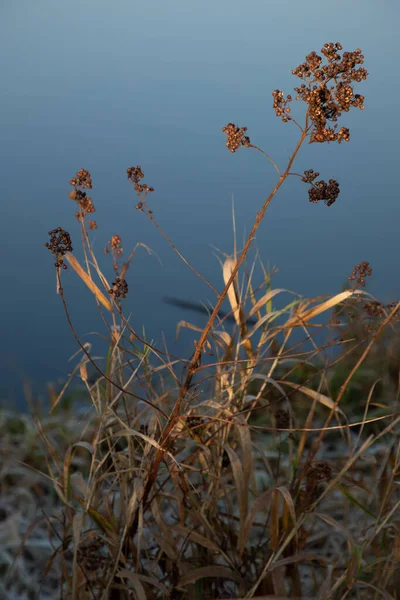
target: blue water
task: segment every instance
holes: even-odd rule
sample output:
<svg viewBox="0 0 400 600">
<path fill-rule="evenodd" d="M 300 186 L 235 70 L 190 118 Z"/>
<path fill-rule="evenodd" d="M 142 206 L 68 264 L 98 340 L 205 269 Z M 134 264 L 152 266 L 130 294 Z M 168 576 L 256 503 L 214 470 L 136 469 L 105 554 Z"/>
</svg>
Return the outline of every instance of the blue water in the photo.
<svg viewBox="0 0 400 600">
<path fill-rule="evenodd" d="M 246 148 L 233 155 L 226 149 L 222 127 L 230 121 L 247 126 L 252 142 L 264 148 L 282 168 L 297 140 L 297 129 L 275 118 L 271 93 L 276 87 L 290 93 L 299 81 L 290 73 L 311 50 L 319 51 L 325 41 L 340 41 L 346 50 L 362 49 L 370 76 L 356 89 L 366 97 L 364 112 L 354 110 L 342 118 L 342 125 L 350 127 L 352 138 L 350 144 L 307 145 L 297 159 L 293 170 L 318 169 L 323 179 L 338 178 L 342 192 L 334 206 L 309 205 L 306 185 L 292 178 L 274 200 L 255 240 L 263 261 L 279 268 L 274 283 L 308 296 L 338 292 L 355 264 L 366 259 L 373 265 L 373 277 L 368 289 L 385 301 L 399 298 L 400 203 L 398 197 L 398 101 L 400 85 L 392 70 L 400 57 L 397 41 L 398 2 L 336 2 L 334 6 L 311 0 L 274 3 L 256 0 L 248 4 L 230 0 L 194 2 L 157 0 L 108 2 L 96 0 L 60 2 L 22 0 L 18 2 L 2 2 L 0 9 L 0 65 L 2 76 L 0 95 L 1 226 L 0 399 L 11 406 L 23 404 L 23 381 L 29 381 L 36 395 L 45 397 L 46 382 L 62 380 L 73 367 L 68 361 L 77 348 L 56 293 L 54 261 L 44 246 L 48 230 L 60 226 L 69 231 L 76 249 L 80 238 L 68 181 L 83 166 L 93 177 L 93 199 L 99 228 L 91 237 L 106 272 L 111 276 L 111 264 L 101 252 L 113 234 L 120 234 L 126 253 L 139 241 L 151 247 L 153 256 L 139 249 L 129 272 L 130 291 L 125 306 L 135 328 L 145 325 L 147 338 L 162 346 L 164 337 L 172 353 L 192 351 L 192 334 L 184 331 L 178 345 L 174 341 L 176 323 L 181 317 L 201 325 L 205 317 L 181 313 L 161 301 L 165 294 L 198 301 L 213 300 L 212 292 L 187 269 L 143 214 L 135 211 L 136 198 L 126 176 L 126 167 L 141 164 L 146 182 L 156 189 L 150 200 L 155 217 L 187 259 L 217 287 L 222 288 L 221 270 L 212 245 L 230 254 L 233 246 L 231 210 L 234 196 L 239 245 L 249 231 L 257 210 L 276 181 L 275 173 L 264 157 Z M 83 341 L 98 342 L 91 332 L 105 332 L 91 296 L 70 268 L 62 279 L 74 324 Z M 296 115 L 303 114 L 298 102 Z"/>
</svg>

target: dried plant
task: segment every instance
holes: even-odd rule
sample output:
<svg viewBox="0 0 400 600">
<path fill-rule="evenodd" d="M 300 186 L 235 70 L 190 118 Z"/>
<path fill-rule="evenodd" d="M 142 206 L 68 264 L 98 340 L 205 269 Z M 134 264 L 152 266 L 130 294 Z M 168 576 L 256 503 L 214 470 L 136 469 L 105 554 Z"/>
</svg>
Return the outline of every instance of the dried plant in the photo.
<svg viewBox="0 0 400 600">
<path fill-rule="evenodd" d="M 350 141 L 349 129 L 338 122 L 352 108 L 364 108 L 364 96 L 354 93 L 352 85 L 367 79 L 362 51 L 342 52 L 341 44 L 325 44 L 319 57 L 314 51 L 293 72 L 302 82 L 293 96 L 274 90 L 273 107 L 278 118 L 299 128 L 299 139 L 285 168 L 281 169 L 270 156 L 251 142 L 246 128 L 230 123 L 223 129 L 231 153 L 245 147 L 263 153 L 279 177 L 259 211 L 242 250 L 222 259 L 224 286 L 221 293 L 189 263 L 158 224 L 147 198 L 155 190 L 146 184 L 141 166 L 130 167 L 126 173 L 139 199 L 136 209 L 151 221 L 189 268 L 197 273 L 215 295 L 203 329 L 182 320 L 177 328 L 188 327 L 197 334 L 193 355 L 186 359 L 151 345 L 125 318 L 121 300 L 128 292 L 128 269 L 137 247 L 122 266 L 122 239 L 114 234 L 106 250 L 112 256 L 115 279 L 110 285 L 99 265 L 88 237 L 94 221 L 85 221 L 94 208 L 84 189 L 93 189 L 90 174 L 82 168 L 72 180 L 85 254 L 85 267 L 73 256 L 68 233 L 54 229 L 48 248 L 55 254 L 58 288 L 68 321 L 83 355 L 75 370 L 81 378 L 87 401 L 86 425 L 66 447 L 53 439 L 40 419 L 37 424 L 45 452 L 46 470 L 58 497 L 57 534 L 59 540 L 42 585 L 53 571 L 58 573 L 60 598 L 202 598 L 250 598 L 261 595 L 296 598 L 395 598 L 399 587 L 398 552 L 400 536 L 398 476 L 400 460 L 398 398 L 399 394 L 398 331 L 399 302 L 384 306 L 364 291 L 365 279 L 372 271 L 367 261 L 356 266 L 350 278 L 356 284 L 332 297 L 308 300 L 272 286 L 272 278 L 261 263 L 249 260 L 252 241 L 273 198 L 289 176 L 296 176 L 309 186 L 309 200 L 333 205 L 340 192 L 335 179 L 323 180 L 311 168 L 300 175 L 292 172 L 294 161 L 307 137 L 310 143 Z M 66 259 L 94 295 L 107 329 L 109 352 L 104 366 L 74 329 L 60 275 Z M 392 373 L 380 388 L 370 361 L 383 355 Z M 305 103 L 304 125 L 293 116 L 292 99 Z M 62 409 L 66 388 L 52 400 L 53 415 Z M 88 367 L 97 373 L 95 380 L 89 378 Z M 225 300 L 229 302 L 230 312 L 221 310 Z"/>
</svg>

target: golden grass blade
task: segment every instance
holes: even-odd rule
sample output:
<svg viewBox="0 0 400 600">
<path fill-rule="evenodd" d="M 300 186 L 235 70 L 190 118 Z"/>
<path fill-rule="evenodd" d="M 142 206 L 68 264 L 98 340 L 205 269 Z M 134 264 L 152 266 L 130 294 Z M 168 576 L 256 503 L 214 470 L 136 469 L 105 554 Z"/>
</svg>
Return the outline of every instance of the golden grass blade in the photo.
<svg viewBox="0 0 400 600">
<path fill-rule="evenodd" d="M 96 298 L 108 311 L 112 313 L 113 311 L 111 304 L 91 278 L 85 271 L 81 266 L 75 257 L 71 253 L 66 253 L 64 257 L 69 263 L 74 270 L 92 292 Z"/>
<path fill-rule="evenodd" d="M 234 318 L 239 328 L 240 332 L 242 338 L 247 338 L 243 341 L 247 354 L 251 360 L 253 357 L 253 350 L 251 342 L 247 337 L 247 327 L 243 309 L 240 302 L 240 296 L 237 290 L 237 276 L 228 289 L 228 296 L 232 309 Z M 233 258 L 228 257 L 223 265 L 223 277 L 226 286 L 236 266 L 236 262 Z"/>
<path fill-rule="evenodd" d="M 232 342 L 232 338 L 231 337 L 227 332 L 223 331 L 216 331 L 212 334 L 218 341 L 218 343 L 222 345 L 224 349 L 225 349 L 229 348 Z"/>
<path fill-rule="evenodd" d="M 253 336 L 256 332 L 261 327 L 267 322 L 272 320 L 274 316 L 279 316 L 280 312 L 279 311 L 275 311 L 267 314 L 257 321 L 257 322 L 249 331 L 246 336 L 244 336 L 241 342 L 241 344 L 243 344 Z"/>
<path fill-rule="evenodd" d="M 50 399 L 50 413 L 52 413 L 56 408 L 63 397 L 69 385 L 76 373 L 80 368 L 81 363 L 78 363 L 73 369 L 68 379 L 64 385 L 60 392 L 56 398 L 52 397 Z M 91 343 L 86 342 L 82 345 L 89 353 L 91 350 Z M 77 353 L 76 353 L 69 359 L 71 360 Z"/>
<path fill-rule="evenodd" d="M 189 322 L 182 320 L 180 321 L 179 321 L 176 327 L 176 338 L 175 336 L 176 341 L 178 340 L 180 333 L 181 329 L 184 327 L 201 333 L 203 330 L 199 327 L 194 325 Z"/>
<path fill-rule="evenodd" d="M 228 291 L 228 298 L 230 303 L 236 323 L 240 327 L 241 323 L 240 316 L 240 306 L 236 286 L 234 281 L 231 285 Z M 225 285 L 227 284 L 231 276 L 236 264 L 232 258 L 228 257 L 223 265 L 223 276 Z"/>
<path fill-rule="evenodd" d="M 354 295 L 360 295 L 365 293 L 361 290 L 347 290 L 338 294 L 337 294 L 328 300 L 310 309 L 302 311 L 298 313 L 287 322 L 287 328 L 295 325 L 303 324 L 314 317 L 330 309 L 344 301 L 350 297 Z"/>
<path fill-rule="evenodd" d="M 307 396 L 325 406 L 330 409 L 336 408 L 334 409 L 345 417 L 344 412 L 338 407 L 335 408 L 335 403 L 332 399 L 325 395 L 321 393 L 301 385 L 291 382 L 282 380 L 278 382 L 282 385 L 286 385 L 298 391 L 303 393 Z"/>
<path fill-rule="evenodd" d="M 179 465 L 178 464 L 175 458 L 169 451 L 165 451 L 154 439 L 138 431 L 132 429 L 126 428 L 128 429 L 118 431 L 114 433 L 114 437 L 125 437 L 132 436 L 139 437 L 146 441 L 146 442 L 154 447 L 158 450 L 161 450 L 165 452 L 167 456 L 169 456 L 175 464 Z"/>
<path fill-rule="evenodd" d="M 298 300 L 295 300 L 290 303 L 284 307 L 282 309 L 270 312 L 265 315 L 260 319 L 257 322 L 252 328 L 246 336 L 244 336 L 243 341 L 244 341 L 252 337 L 257 330 L 263 325 L 268 322 L 272 322 L 280 316 L 294 307 L 298 305 L 302 301 Z M 290 325 L 285 324 L 284 327 L 289 328 L 294 325 Z"/>
<path fill-rule="evenodd" d="M 247 318 L 249 318 L 255 314 L 257 312 L 265 305 L 275 296 L 280 293 L 285 292 L 287 292 L 292 293 L 285 289 L 281 289 L 277 288 L 279 289 L 275 289 L 268 292 L 263 296 L 259 299 L 250 311 L 247 316 Z"/>
</svg>

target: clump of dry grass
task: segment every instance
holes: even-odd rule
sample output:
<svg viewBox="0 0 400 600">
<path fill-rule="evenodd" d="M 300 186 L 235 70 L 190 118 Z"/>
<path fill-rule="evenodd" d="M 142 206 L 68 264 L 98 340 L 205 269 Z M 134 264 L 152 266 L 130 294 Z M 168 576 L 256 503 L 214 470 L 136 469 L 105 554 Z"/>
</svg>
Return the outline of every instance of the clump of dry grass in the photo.
<svg viewBox="0 0 400 600">
<path fill-rule="evenodd" d="M 112 257 L 116 281 L 108 282 L 91 247 L 89 231 L 98 225 L 85 217 L 96 210 L 86 191 L 93 188 L 90 174 L 82 168 L 71 181 L 83 240 L 84 266 L 71 253 L 71 237 L 61 228 L 52 231 L 48 247 L 56 257 L 57 284 L 66 316 L 83 355 L 76 369 L 91 405 L 79 427 L 67 422 L 73 437 L 60 439 L 38 419 L 37 425 L 45 455 L 38 471 L 45 470 L 57 496 L 58 519 L 48 517 L 53 553 L 41 578 L 44 586 L 55 573 L 60 597 L 85 599 L 96 598 L 251 598 L 262 595 L 315 598 L 395 598 L 398 589 L 399 533 L 398 509 L 400 504 L 397 481 L 399 466 L 398 389 L 393 384 L 394 373 L 399 373 L 396 357 L 392 357 L 390 395 L 370 376 L 357 391 L 363 410 L 354 423 L 353 384 L 387 333 L 397 340 L 399 304 L 380 306 L 361 289 L 369 268 L 364 263 L 354 269 L 354 286 L 330 298 L 305 299 L 273 287 L 270 275 L 256 261 L 243 271 L 251 244 L 268 206 L 288 177 L 296 175 L 309 186 L 309 201 L 332 204 L 340 194 L 337 180 L 324 181 L 311 169 L 299 176 L 291 170 L 303 142 L 349 141 L 349 130 L 343 126 L 337 132 L 337 120 L 352 107 L 363 108 L 364 97 L 353 92 L 352 83 L 367 79 L 360 50 L 342 53 L 340 44 L 326 44 L 321 52 L 327 61 L 313 52 L 292 72 L 302 80 L 295 97 L 307 105 L 304 126 L 292 116 L 292 96 L 275 89 L 273 106 L 278 117 L 299 128 L 299 140 L 286 167 L 280 170 L 271 157 L 252 144 L 246 130 L 230 123 L 224 128 L 231 153 L 243 147 L 263 152 L 278 174 L 278 181 L 258 213 L 243 250 L 222 259 L 224 287 L 220 293 L 189 264 L 158 224 L 147 200 L 153 188 L 144 183 L 142 167 L 132 167 L 126 172 L 140 200 L 135 208 L 149 218 L 191 270 L 198 274 L 216 296 L 205 328 L 199 329 L 193 355 L 185 360 L 153 346 L 132 328 L 122 309 L 129 288 L 127 273 L 137 247 L 124 263 L 121 237 L 113 235 L 106 250 Z M 68 311 L 68 293 L 62 288 L 61 271 L 69 264 L 94 295 L 107 331 L 109 350 L 105 364 L 94 359 L 90 347 L 81 343 Z M 227 299 L 235 326 L 233 332 L 220 310 Z M 65 389 L 52 401 L 52 412 L 60 409 Z M 88 376 L 88 364 L 99 373 L 95 383 Z M 357 313 L 357 322 L 348 322 L 351 313 Z M 178 326 L 197 329 L 185 320 Z M 334 321 L 325 322 L 334 309 Z M 31 537 L 27 531 L 24 548 Z"/>
<path fill-rule="evenodd" d="M 62 524 L 65 518 L 64 505 L 57 492 L 58 488 L 54 484 L 55 480 L 48 468 L 48 452 L 52 450 L 59 460 L 76 438 L 85 439 L 85 435 L 90 435 L 90 426 L 81 408 L 74 406 L 74 412 L 62 410 L 51 416 L 42 415 L 39 423 L 38 416 L 33 418 L 4 409 L 0 410 L 0 537 L 1 543 L 0 566 L 0 597 L 9 599 L 36 598 L 59 598 L 61 572 L 57 567 L 48 573 L 49 561 L 53 561 L 62 540 Z M 84 472 L 89 463 L 84 456 L 74 456 L 73 469 Z"/>
</svg>

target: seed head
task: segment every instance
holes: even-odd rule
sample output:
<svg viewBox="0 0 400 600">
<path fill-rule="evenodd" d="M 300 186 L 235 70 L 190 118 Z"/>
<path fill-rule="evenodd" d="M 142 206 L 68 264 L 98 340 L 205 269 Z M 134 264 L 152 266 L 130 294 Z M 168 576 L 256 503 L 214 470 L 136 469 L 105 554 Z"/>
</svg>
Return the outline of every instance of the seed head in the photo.
<svg viewBox="0 0 400 600">
<path fill-rule="evenodd" d="M 249 137 L 245 135 L 247 128 L 245 127 L 239 128 L 233 123 L 228 123 L 222 130 L 227 136 L 227 141 L 226 146 L 233 154 L 239 147 L 244 146 L 248 147 L 251 143 Z"/>
<path fill-rule="evenodd" d="M 96 212 L 91 198 L 86 194 L 85 189 L 92 189 L 92 180 L 89 172 L 83 169 L 82 169 L 78 172 L 77 172 L 75 177 L 71 179 L 70 183 L 75 189 L 68 196 L 77 203 L 79 208 L 79 212 L 76 212 L 75 215 L 78 221 L 83 221 L 87 214 Z M 91 229 L 96 228 L 91 225 Z M 94 221 L 90 221 L 90 223 L 95 223 Z"/>
<path fill-rule="evenodd" d="M 154 191 L 154 188 L 150 187 L 144 183 L 140 183 L 141 179 L 145 178 L 144 177 L 144 173 L 139 165 L 135 167 L 131 167 L 127 169 L 127 174 L 128 178 L 134 185 L 135 191 L 139 194 L 144 193 L 146 196 L 148 192 L 149 193 Z"/>
<path fill-rule="evenodd" d="M 72 249 L 71 239 L 69 233 L 65 231 L 60 227 L 55 229 L 48 232 L 50 238 L 50 242 L 44 244 L 49 249 L 53 255 L 56 255 L 57 259 L 55 265 L 56 268 L 60 268 L 66 269 L 67 267 L 63 261 L 63 256 L 68 252 L 72 252 L 73 248 Z"/>
<path fill-rule="evenodd" d="M 125 279 L 117 277 L 115 282 L 112 283 L 113 287 L 109 290 L 110 295 L 112 295 L 116 298 L 118 298 L 122 296 L 122 298 L 126 298 L 126 296 L 128 292 L 128 285 Z"/>
<path fill-rule="evenodd" d="M 312 128 L 310 134 L 310 143 L 315 142 L 350 141 L 350 131 L 346 128 L 342 128 L 337 132 L 337 121 L 343 112 L 348 112 L 352 106 L 364 110 L 364 96 L 354 93 L 352 83 L 367 80 L 368 72 L 361 66 L 364 62 L 364 57 L 359 48 L 353 52 L 344 52 L 341 57 L 340 53 L 342 46 L 338 43 L 326 43 L 321 50 L 326 62 L 324 66 L 322 57 L 313 52 L 306 56 L 306 61 L 291 72 L 304 82 L 299 86 L 295 88 L 297 95 L 296 99 L 304 101 L 308 106 L 308 113 L 312 123 Z M 329 121 L 336 124 L 332 127 L 328 126 Z"/>
<path fill-rule="evenodd" d="M 348 278 L 349 281 L 356 281 L 356 286 L 365 287 L 366 283 L 365 282 L 365 278 L 371 276 L 372 270 L 368 261 L 364 261 L 353 268 L 352 274 Z"/>
</svg>

